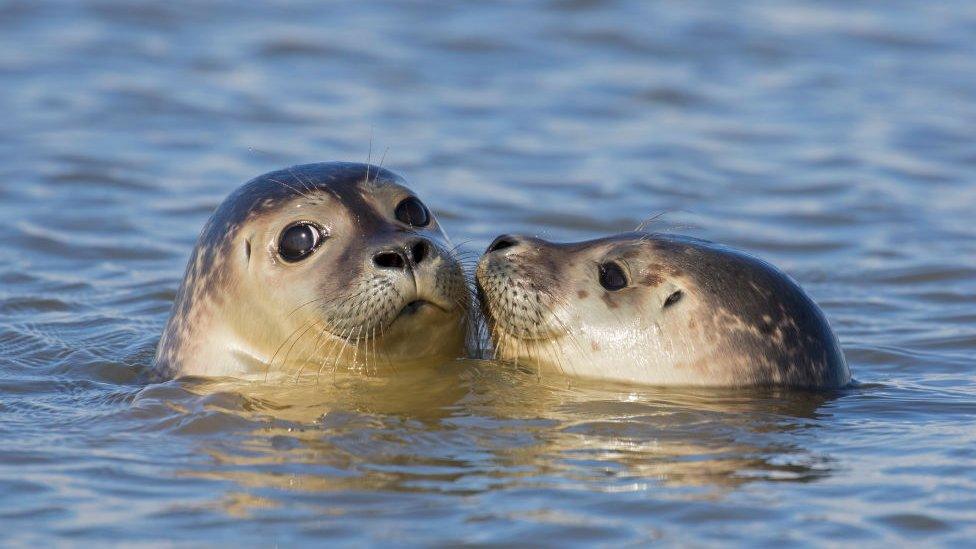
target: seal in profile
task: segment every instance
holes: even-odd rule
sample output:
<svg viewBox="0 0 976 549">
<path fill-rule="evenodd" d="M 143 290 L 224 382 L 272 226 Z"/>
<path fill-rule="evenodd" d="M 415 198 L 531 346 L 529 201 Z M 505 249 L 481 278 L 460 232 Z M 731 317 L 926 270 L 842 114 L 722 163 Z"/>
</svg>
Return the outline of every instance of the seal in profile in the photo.
<svg viewBox="0 0 976 549">
<path fill-rule="evenodd" d="M 852 379 L 841 348 L 822 311 L 790 277 L 762 259 L 713 243 L 688 237 L 637 232 L 577 243 L 559 244 L 523 236 L 502 235 L 493 242 L 479 262 L 476 275 L 478 293 L 497 358 L 570 375 L 652 385 L 751 386 L 769 385 L 814 388 L 836 388 L 847 384 Z"/>
<path fill-rule="evenodd" d="M 463 354 L 468 324 L 469 297 L 462 269 L 435 217 L 396 173 L 369 164 L 333 162 L 302 165 L 264 174 L 244 184 L 221 203 L 200 234 L 156 353 L 155 373 L 167 377 L 182 375 L 241 376 L 252 373 L 319 372 L 341 367 L 370 368 L 440 363 Z"/>
</svg>

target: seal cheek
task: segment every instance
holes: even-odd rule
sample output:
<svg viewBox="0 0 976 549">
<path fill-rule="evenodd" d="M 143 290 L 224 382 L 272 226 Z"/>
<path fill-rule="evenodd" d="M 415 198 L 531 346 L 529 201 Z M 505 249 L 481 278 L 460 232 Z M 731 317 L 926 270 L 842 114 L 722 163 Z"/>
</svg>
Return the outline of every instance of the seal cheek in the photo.
<svg viewBox="0 0 976 549">
<path fill-rule="evenodd" d="M 607 306 L 607 307 L 611 309 L 615 309 L 619 307 L 619 305 L 611 296 L 608 292 L 604 292 L 601 298 Z"/>
<path fill-rule="evenodd" d="M 586 299 L 589 295 L 587 291 L 583 290 L 578 290 L 577 294 L 580 299 Z"/>
</svg>

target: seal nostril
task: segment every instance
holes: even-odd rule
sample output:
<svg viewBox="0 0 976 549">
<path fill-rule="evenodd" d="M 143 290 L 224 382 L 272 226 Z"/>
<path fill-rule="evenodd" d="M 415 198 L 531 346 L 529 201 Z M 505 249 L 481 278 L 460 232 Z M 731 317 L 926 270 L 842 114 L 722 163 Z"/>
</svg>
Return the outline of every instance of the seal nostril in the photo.
<svg viewBox="0 0 976 549">
<path fill-rule="evenodd" d="M 400 269 L 404 268 L 406 264 L 403 257 L 400 253 L 389 251 L 391 252 L 382 252 L 375 255 L 374 260 L 375 265 L 382 268 L 389 268 Z"/>
<path fill-rule="evenodd" d="M 517 245 L 518 241 L 514 237 L 507 235 L 503 235 L 498 237 L 492 242 L 488 248 L 488 252 L 493 252 L 497 251 Z"/>
<path fill-rule="evenodd" d="M 426 258 L 429 253 L 429 249 L 427 244 L 424 240 L 420 240 L 411 247 L 411 256 L 413 260 L 414 264 L 419 264 Z"/>
</svg>

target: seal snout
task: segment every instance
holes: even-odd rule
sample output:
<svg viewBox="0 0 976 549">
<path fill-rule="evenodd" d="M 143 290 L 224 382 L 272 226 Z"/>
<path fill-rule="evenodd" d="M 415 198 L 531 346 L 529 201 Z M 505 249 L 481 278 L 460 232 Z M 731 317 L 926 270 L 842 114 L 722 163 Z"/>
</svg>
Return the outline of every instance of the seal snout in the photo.
<svg viewBox="0 0 976 549">
<path fill-rule="evenodd" d="M 558 292 L 555 278 L 558 272 L 557 266 L 552 264 L 536 267 L 537 258 L 552 251 L 548 243 L 540 239 L 522 235 L 504 234 L 495 238 L 479 261 L 475 275 L 475 287 L 482 310 L 493 334 L 500 336 L 511 337 L 523 342 L 557 337 L 562 334 L 564 321 L 558 318 L 559 300 L 555 296 Z"/>
<path fill-rule="evenodd" d="M 425 239 L 421 238 L 407 244 L 401 248 L 391 248 L 380 251 L 374 255 L 373 262 L 377 267 L 387 269 L 404 269 L 408 266 L 414 267 L 420 264 L 431 255 L 431 244 Z"/>
</svg>

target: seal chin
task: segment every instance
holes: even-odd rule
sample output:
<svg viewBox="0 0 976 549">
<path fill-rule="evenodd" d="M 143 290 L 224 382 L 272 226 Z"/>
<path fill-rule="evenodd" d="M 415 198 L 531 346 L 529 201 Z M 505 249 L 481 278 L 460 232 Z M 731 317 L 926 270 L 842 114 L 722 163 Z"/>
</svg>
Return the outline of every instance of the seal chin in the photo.
<svg viewBox="0 0 976 549">
<path fill-rule="evenodd" d="M 363 343 L 367 346 L 378 344 L 385 348 L 384 357 L 394 358 L 398 369 L 412 365 L 427 365 L 444 362 L 463 353 L 468 324 L 468 311 L 461 303 L 445 302 L 428 297 L 413 297 L 408 300 L 383 330 L 372 334 L 377 343 Z"/>
<path fill-rule="evenodd" d="M 364 329 L 363 333 L 368 335 L 365 339 L 376 338 L 381 338 L 383 334 L 391 331 L 411 331 L 419 328 L 437 325 L 444 321 L 457 322 L 466 315 L 465 309 L 461 304 L 442 294 L 435 289 L 422 285 L 416 289 L 402 290 L 397 303 L 391 305 L 391 313 L 384 319 L 377 319 L 374 327 Z"/>
</svg>

